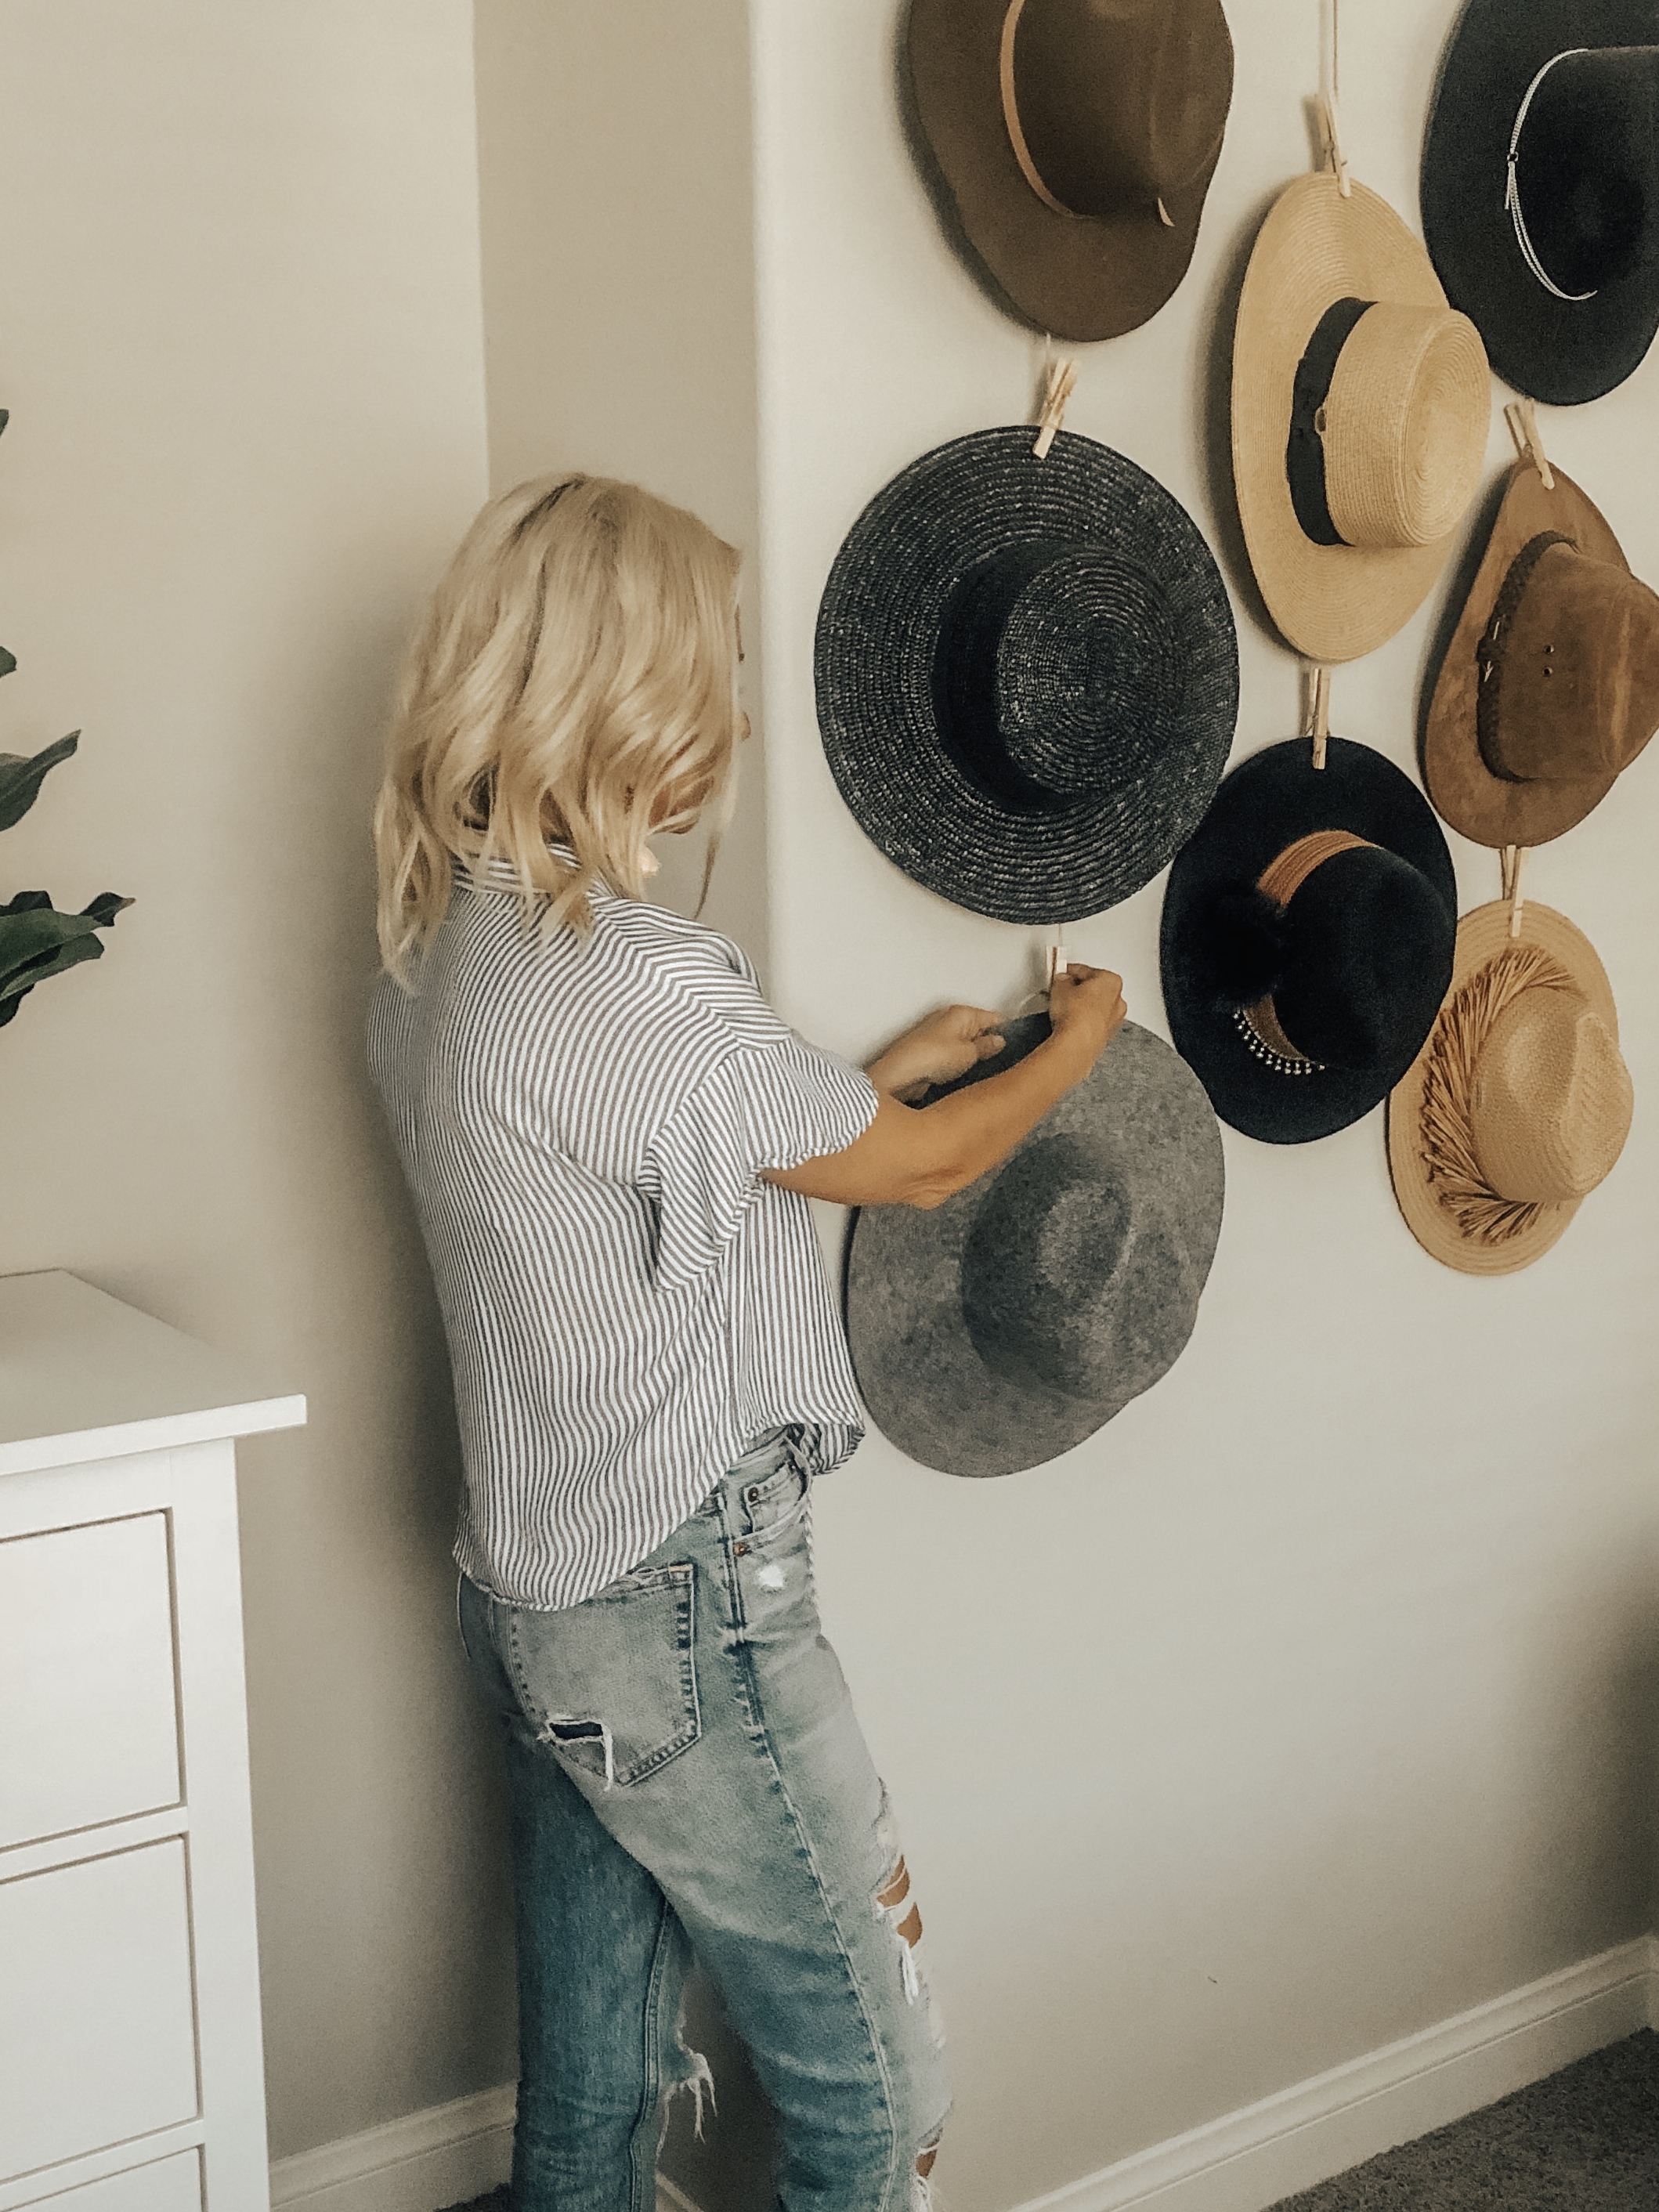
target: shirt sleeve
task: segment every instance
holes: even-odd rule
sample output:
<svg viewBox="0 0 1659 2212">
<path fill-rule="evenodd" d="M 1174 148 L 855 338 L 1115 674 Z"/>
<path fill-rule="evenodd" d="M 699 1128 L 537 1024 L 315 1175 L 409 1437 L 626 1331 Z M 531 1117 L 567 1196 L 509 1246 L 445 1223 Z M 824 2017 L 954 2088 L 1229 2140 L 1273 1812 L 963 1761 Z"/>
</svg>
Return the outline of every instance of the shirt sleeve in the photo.
<svg viewBox="0 0 1659 2212">
<path fill-rule="evenodd" d="M 732 1050 L 705 1073 L 647 1147 L 645 1185 L 657 1202 L 656 1279 L 661 1290 L 684 1289 L 712 1268 L 737 1235 L 766 1169 L 788 1169 L 812 1158 L 847 1150 L 868 1127 L 878 1111 L 878 1095 L 868 1078 L 848 1063 L 787 1031 L 776 1042 Z"/>
</svg>

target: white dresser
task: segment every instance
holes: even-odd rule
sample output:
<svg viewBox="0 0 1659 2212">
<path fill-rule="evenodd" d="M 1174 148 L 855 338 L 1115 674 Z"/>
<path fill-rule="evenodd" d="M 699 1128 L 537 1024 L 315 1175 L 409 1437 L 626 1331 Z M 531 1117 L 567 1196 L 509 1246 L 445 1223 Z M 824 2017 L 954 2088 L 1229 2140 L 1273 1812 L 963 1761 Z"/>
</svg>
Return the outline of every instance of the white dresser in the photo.
<svg viewBox="0 0 1659 2212">
<path fill-rule="evenodd" d="M 268 2190 L 247 1764 L 234 1438 L 303 1422 L 303 1398 L 264 1396 L 209 1349 L 62 1272 L 0 1278 L 0 2212 L 46 2201 L 66 2212 L 267 2212 Z"/>
</svg>

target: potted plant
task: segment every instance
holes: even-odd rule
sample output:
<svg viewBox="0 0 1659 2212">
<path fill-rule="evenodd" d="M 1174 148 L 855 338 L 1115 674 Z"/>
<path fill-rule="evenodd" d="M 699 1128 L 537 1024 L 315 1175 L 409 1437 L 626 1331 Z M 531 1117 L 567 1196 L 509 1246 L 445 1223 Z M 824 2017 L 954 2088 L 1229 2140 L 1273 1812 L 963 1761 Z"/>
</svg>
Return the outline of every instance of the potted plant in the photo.
<svg viewBox="0 0 1659 2212">
<path fill-rule="evenodd" d="M 101 955 L 103 948 L 96 932 L 111 927 L 117 914 L 133 901 L 113 892 L 102 892 L 77 914 L 58 911 L 46 891 L 25 890 L 0 906 L 0 1026 L 13 1019 L 27 994 L 45 979 Z M 30 809 L 49 770 L 76 750 L 80 733 L 75 731 L 31 757 L 0 753 L 0 831 L 10 828 Z M 0 647 L 0 678 L 16 668 L 15 657 Z M 9 418 L 0 409 L 0 431 Z"/>
</svg>

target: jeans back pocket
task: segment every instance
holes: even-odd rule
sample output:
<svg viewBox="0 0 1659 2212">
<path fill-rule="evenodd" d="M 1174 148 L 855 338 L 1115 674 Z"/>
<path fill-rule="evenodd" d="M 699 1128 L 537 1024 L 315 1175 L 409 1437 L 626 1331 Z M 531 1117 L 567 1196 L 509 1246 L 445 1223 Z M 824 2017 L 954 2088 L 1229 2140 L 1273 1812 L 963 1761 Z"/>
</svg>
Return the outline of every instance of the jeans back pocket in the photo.
<svg viewBox="0 0 1659 2212">
<path fill-rule="evenodd" d="M 576 1605 L 549 1613 L 514 1610 L 505 1643 L 521 1711 L 537 1736 L 574 1770 L 608 1785 L 628 1786 L 654 1772 L 699 1740 L 701 1727 L 694 1654 L 696 1569 L 690 1562 L 635 1571 Z"/>
</svg>

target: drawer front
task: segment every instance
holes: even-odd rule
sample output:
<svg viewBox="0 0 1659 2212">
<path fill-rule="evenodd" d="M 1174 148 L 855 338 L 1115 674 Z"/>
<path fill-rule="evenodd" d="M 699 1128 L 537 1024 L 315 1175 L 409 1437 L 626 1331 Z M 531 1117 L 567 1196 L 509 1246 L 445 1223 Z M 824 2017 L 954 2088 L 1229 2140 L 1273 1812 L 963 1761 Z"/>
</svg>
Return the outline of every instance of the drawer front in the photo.
<svg viewBox="0 0 1659 2212">
<path fill-rule="evenodd" d="M 0 2172 L 17 2176 L 197 2117 L 198 2106 L 184 1843 L 172 1839 L 0 1884 Z"/>
<path fill-rule="evenodd" d="M 44 2199 L 30 2200 L 46 2212 L 202 2212 L 203 2197 L 199 2153 L 192 2149 Z"/>
<path fill-rule="evenodd" d="M 0 1849 L 177 1803 L 179 1786 L 171 1587 L 165 1516 L 159 1512 L 0 1541 Z"/>
</svg>

